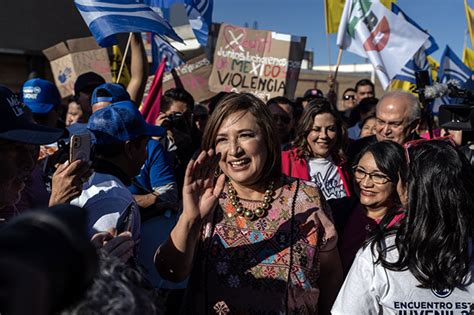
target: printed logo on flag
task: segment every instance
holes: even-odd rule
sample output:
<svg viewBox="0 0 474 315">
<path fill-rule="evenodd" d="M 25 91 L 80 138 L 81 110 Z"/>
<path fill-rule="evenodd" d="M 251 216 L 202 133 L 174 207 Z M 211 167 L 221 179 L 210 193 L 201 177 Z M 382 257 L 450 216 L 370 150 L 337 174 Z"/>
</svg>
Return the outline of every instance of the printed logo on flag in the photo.
<svg viewBox="0 0 474 315">
<path fill-rule="evenodd" d="M 387 17 L 383 17 L 381 21 L 377 24 L 375 28 L 371 33 L 369 37 L 365 42 L 363 46 L 366 51 L 382 51 L 388 43 L 390 36 L 390 29 L 389 24 L 386 18 Z M 377 18 L 374 14 L 373 17 L 376 24 Z M 372 29 L 367 24 L 368 30 Z"/>
</svg>

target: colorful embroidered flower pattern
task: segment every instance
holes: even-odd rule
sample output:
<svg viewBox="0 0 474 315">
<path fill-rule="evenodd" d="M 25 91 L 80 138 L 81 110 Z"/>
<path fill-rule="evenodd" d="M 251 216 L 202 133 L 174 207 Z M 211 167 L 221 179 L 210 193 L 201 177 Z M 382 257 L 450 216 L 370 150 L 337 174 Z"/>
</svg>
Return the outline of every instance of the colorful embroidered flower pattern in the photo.
<svg viewBox="0 0 474 315">
<path fill-rule="evenodd" d="M 208 307 L 218 313 L 227 310 L 238 313 L 248 313 L 271 314 L 286 312 L 285 300 L 288 295 L 292 309 L 291 313 L 308 314 L 316 313 L 319 294 L 318 286 L 319 270 L 319 250 L 323 233 L 316 211 L 320 210 L 319 193 L 314 183 L 300 182 L 300 188 L 297 193 L 295 202 L 294 217 L 292 217 L 292 201 L 295 196 L 296 180 L 285 178 L 286 183 L 274 200 L 267 216 L 253 221 L 240 220 L 236 217 L 230 217 L 226 215 L 229 204 L 226 194 L 222 194 L 213 221 L 215 225 L 211 237 L 204 238 L 200 246 L 193 272 L 199 272 L 205 278 L 194 283 L 190 280 L 190 288 L 194 301 L 203 301 L 202 292 L 206 292 Z M 246 208 L 254 208 L 259 205 L 260 201 L 240 200 Z M 296 290 L 287 295 L 285 290 Z M 290 272 L 290 259 L 292 263 Z M 291 283 L 287 284 L 289 278 Z"/>
</svg>

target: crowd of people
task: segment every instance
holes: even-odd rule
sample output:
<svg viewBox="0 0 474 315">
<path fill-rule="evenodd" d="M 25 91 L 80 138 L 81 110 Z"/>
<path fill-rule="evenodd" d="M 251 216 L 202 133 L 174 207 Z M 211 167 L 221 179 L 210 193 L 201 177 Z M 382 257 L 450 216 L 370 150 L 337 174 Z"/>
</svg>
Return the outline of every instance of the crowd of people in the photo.
<svg viewBox="0 0 474 315">
<path fill-rule="evenodd" d="M 343 92 L 339 101 L 317 89 L 311 89 L 295 101 L 282 96 L 264 101 L 248 93 L 222 93 L 198 105 L 191 94 L 182 88 L 174 88 L 162 94 L 160 114 L 154 125 L 146 122 L 139 110 L 147 74 L 139 58 L 132 58 L 132 80 L 128 87 L 107 82 L 92 71 L 78 76 L 73 97 L 64 105 L 53 82 L 37 78 L 26 81 L 18 94 L 0 85 L 0 266 L 0 314 L 19 314 L 411 314 L 422 309 L 427 314 L 472 314 L 474 310 L 474 262 L 472 240 L 474 233 L 474 184 L 473 161 L 464 154 L 471 149 L 472 133 L 440 129 L 441 138 L 429 139 L 421 127 L 424 118 L 417 97 L 405 91 L 393 91 L 376 98 L 374 84 L 365 78 Z M 71 136 L 90 134 L 90 158 L 70 160 Z M 139 41 L 132 44 L 132 55 L 141 52 Z"/>
</svg>

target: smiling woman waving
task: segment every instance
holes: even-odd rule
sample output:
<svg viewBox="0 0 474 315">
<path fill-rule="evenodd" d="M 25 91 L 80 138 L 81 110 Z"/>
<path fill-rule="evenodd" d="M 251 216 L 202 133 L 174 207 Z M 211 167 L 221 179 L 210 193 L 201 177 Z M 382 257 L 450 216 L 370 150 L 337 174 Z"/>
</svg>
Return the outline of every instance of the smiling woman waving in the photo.
<svg viewBox="0 0 474 315">
<path fill-rule="evenodd" d="M 246 314 L 250 313 L 269 314 L 281 313 L 328 314 L 342 280 L 340 262 L 336 244 L 337 237 L 331 222 L 329 210 L 316 185 L 312 183 L 286 177 L 281 174 L 281 153 L 270 113 L 263 102 L 250 94 L 237 94 L 233 93 L 223 99 L 210 118 L 203 137 L 203 152 L 188 165 L 183 192 L 183 212 L 169 239 L 158 249 L 155 260 L 158 271 L 167 279 L 178 281 L 190 275 L 190 279 L 183 312 L 197 314 L 216 313 Z"/>
</svg>

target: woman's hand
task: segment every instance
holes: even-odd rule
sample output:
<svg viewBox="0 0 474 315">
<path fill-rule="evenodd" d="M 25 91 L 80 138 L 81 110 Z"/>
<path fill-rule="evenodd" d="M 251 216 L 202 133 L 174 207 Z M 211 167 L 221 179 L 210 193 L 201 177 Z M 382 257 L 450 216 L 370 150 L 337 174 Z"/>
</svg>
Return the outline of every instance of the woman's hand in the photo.
<svg viewBox="0 0 474 315">
<path fill-rule="evenodd" d="M 218 167 L 220 156 L 215 154 L 213 149 L 206 151 L 202 151 L 196 159 L 189 162 L 185 174 L 183 190 L 183 214 L 188 220 L 192 221 L 201 220 L 211 213 L 217 204 L 218 198 L 224 187 L 225 177 L 223 173 L 217 178 L 215 178 L 215 172 Z"/>
</svg>

